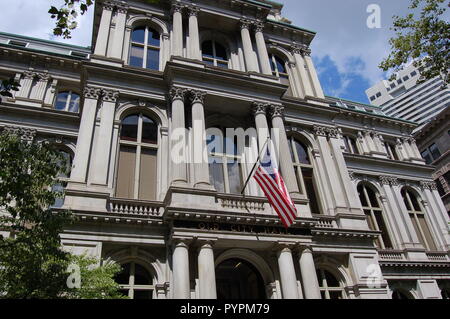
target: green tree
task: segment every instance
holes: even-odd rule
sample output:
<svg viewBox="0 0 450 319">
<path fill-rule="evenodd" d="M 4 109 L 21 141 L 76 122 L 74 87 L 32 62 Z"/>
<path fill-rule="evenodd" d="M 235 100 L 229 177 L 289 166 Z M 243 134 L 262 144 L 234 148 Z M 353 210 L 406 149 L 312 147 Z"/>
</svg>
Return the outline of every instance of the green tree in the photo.
<svg viewBox="0 0 450 319">
<path fill-rule="evenodd" d="M 421 68 L 421 78 L 419 83 L 433 78 L 439 75 L 447 86 L 450 80 L 448 72 L 450 65 L 450 25 L 445 15 L 447 8 L 450 4 L 447 0 L 411 0 L 409 8 L 412 11 L 404 17 L 394 16 L 393 26 L 391 29 L 396 32 L 396 36 L 390 39 L 391 53 L 381 62 L 379 66 L 382 70 L 387 71 L 392 69 L 394 73 L 391 78 L 391 80 L 395 78 L 395 72 L 402 70 L 406 63 L 413 61 L 415 67 Z"/>
<path fill-rule="evenodd" d="M 58 182 L 58 175 L 66 169 L 65 161 L 59 152 L 49 142 L 35 140 L 34 133 L 17 128 L 6 128 L 0 134 L 0 235 L 0 297 L 8 298 L 118 298 L 118 286 L 113 283 L 113 277 L 120 270 L 120 266 L 111 264 L 94 267 L 100 262 L 84 256 L 80 257 L 73 256 L 62 249 L 60 234 L 66 226 L 75 220 L 70 211 L 64 210 L 55 210 L 51 208 L 57 198 L 62 196 L 61 192 L 54 191 L 50 186 Z M 69 289 L 67 282 L 68 277 L 67 268 L 73 262 L 79 263 L 82 281 L 81 289 Z"/>
<path fill-rule="evenodd" d="M 2 80 L 1 79 L 0 86 L 0 104 L 2 101 L 2 97 L 11 97 L 13 96 L 11 92 L 12 91 L 18 91 L 20 86 L 20 84 L 16 81 L 14 77 L 11 78 Z"/>
</svg>

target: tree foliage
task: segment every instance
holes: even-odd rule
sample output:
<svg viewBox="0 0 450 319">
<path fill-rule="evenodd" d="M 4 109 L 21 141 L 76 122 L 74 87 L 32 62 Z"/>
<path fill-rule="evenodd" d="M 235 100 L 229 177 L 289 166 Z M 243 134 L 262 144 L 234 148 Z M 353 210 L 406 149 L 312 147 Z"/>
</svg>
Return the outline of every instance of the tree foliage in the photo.
<svg viewBox="0 0 450 319">
<path fill-rule="evenodd" d="M 58 182 L 58 176 L 67 169 L 61 153 L 48 142 L 37 142 L 31 133 L 17 129 L 6 129 L 0 133 L 0 296 L 4 298 L 119 298 L 118 285 L 114 283 L 114 275 L 120 271 L 120 266 L 112 263 L 105 263 L 99 267 L 100 261 L 84 256 L 74 256 L 62 249 L 60 234 L 65 226 L 74 221 L 73 215 L 67 210 L 55 210 L 51 208 L 57 198 L 62 196 L 61 192 L 53 190 L 50 186 Z M 77 263 L 80 269 L 81 287 L 77 289 L 71 289 L 67 284 L 68 275 L 67 270 L 70 263 Z"/>
<path fill-rule="evenodd" d="M 412 11 L 404 17 L 394 16 L 393 26 L 391 29 L 396 32 L 396 36 L 390 39 L 391 51 L 388 57 L 383 60 L 379 66 L 382 70 L 386 71 L 393 69 L 394 73 L 391 78 L 391 80 L 395 78 L 395 73 L 403 69 L 404 65 L 412 61 L 416 67 L 421 68 L 421 78 L 419 83 L 437 76 L 441 77 L 448 86 L 450 80 L 448 72 L 450 65 L 450 26 L 449 22 L 445 20 L 446 7 L 450 6 L 449 0 L 411 0 L 409 8 Z"/>
<path fill-rule="evenodd" d="M 20 84 L 16 81 L 14 77 L 11 78 L 2 80 L 1 79 L 0 86 L 0 102 L 2 101 L 2 97 L 11 97 L 13 96 L 11 91 L 18 91 L 20 86 Z"/>
</svg>

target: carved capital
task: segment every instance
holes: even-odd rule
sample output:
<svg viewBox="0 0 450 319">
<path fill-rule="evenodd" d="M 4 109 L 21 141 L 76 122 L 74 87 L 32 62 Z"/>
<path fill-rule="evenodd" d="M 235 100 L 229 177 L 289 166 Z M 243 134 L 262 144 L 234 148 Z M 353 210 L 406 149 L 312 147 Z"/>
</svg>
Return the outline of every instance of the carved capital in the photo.
<svg viewBox="0 0 450 319">
<path fill-rule="evenodd" d="M 310 50 L 309 46 L 305 45 L 302 45 L 301 48 L 301 54 L 304 56 L 310 56 L 311 54 L 311 48 Z"/>
<path fill-rule="evenodd" d="M 178 12 L 178 13 L 182 13 L 182 11 L 184 7 L 185 6 L 176 1 L 173 1 L 172 4 L 171 11 L 172 9 L 172 14 Z"/>
<path fill-rule="evenodd" d="M 190 99 L 192 103 L 199 103 L 204 104 L 204 100 L 207 94 L 206 92 L 197 90 L 189 90 L 190 95 Z"/>
<path fill-rule="evenodd" d="M 356 180 L 356 177 L 354 172 L 352 171 L 348 171 L 349 177 L 351 181 Z"/>
<path fill-rule="evenodd" d="M 264 28 L 264 23 L 261 21 L 257 21 L 254 25 L 254 27 L 255 33 L 262 32 L 263 32 Z"/>
<path fill-rule="evenodd" d="M 126 14 L 129 8 L 129 6 L 125 4 L 119 4 L 115 7 L 117 7 L 117 11 L 118 13 L 122 13 Z"/>
<path fill-rule="evenodd" d="M 189 6 L 188 9 L 188 15 L 191 16 L 198 16 L 199 8 L 196 6 Z"/>
<path fill-rule="evenodd" d="M 27 128 L 10 126 L 5 126 L 4 128 L 4 132 L 8 134 L 20 136 L 21 140 L 30 142 L 34 140 L 37 131 L 36 130 Z"/>
<path fill-rule="evenodd" d="M 94 99 L 98 99 L 101 95 L 101 89 L 92 87 L 90 86 L 85 86 L 83 90 L 83 96 L 86 98 Z"/>
<path fill-rule="evenodd" d="M 292 54 L 300 54 L 302 53 L 301 48 L 298 44 L 293 44 L 292 46 L 291 44 L 290 50 Z"/>
<path fill-rule="evenodd" d="M 169 94 L 171 101 L 180 100 L 184 101 L 186 92 L 187 90 L 183 88 L 176 87 L 172 87 L 170 90 Z"/>
<path fill-rule="evenodd" d="M 23 73 L 25 79 L 32 79 L 37 76 L 37 73 L 30 70 L 28 70 Z"/>
<path fill-rule="evenodd" d="M 325 136 L 326 138 L 327 134 L 326 127 L 317 125 L 314 125 L 313 128 L 314 135 L 319 136 Z"/>
<path fill-rule="evenodd" d="M 250 29 L 251 25 L 252 25 L 252 21 L 247 19 L 241 19 L 240 22 L 240 28 L 243 29 Z"/>
<path fill-rule="evenodd" d="M 103 90 L 102 100 L 106 102 L 116 102 L 119 96 L 119 92 L 118 91 L 108 90 Z"/>
<path fill-rule="evenodd" d="M 436 190 L 437 188 L 437 186 L 435 182 L 433 181 L 420 181 L 420 186 L 424 191 L 425 189 Z"/>
<path fill-rule="evenodd" d="M 266 115 L 267 109 L 269 105 L 267 103 L 253 102 L 252 107 L 252 113 L 255 115 L 259 114 L 263 114 Z"/>
<path fill-rule="evenodd" d="M 390 181 L 389 176 L 387 176 L 381 175 L 380 177 L 379 175 L 380 184 L 385 185 L 390 185 Z"/>
<path fill-rule="evenodd" d="M 280 105 L 268 105 L 270 112 L 271 118 L 278 117 L 283 117 L 284 111 L 284 107 Z"/>
</svg>

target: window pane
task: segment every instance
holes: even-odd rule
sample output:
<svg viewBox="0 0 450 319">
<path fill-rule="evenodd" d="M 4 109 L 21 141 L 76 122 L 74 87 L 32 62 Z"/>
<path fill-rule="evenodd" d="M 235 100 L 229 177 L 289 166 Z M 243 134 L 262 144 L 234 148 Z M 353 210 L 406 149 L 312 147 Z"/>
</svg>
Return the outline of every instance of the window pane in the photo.
<svg viewBox="0 0 450 319">
<path fill-rule="evenodd" d="M 213 58 L 213 53 L 212 42 L 210 41 L 205 41 L 202 45 L 202 53 L 203 57 L 206 57 Z"/>
<path fill-rule="evenodd" d="M 426 222 L 425 217 L 424 215 L 417 215 L 419 222 L 421 228 L 429 247 L 429 249 L 434 251 L 437 250 L 436 245 L 435 247 L 434 241 L 428 226 Z"/>
<path fill-rule="evenodd" d="M 386 248 L 392 248 L 392 244 L 389 237 L 387 228 L 385 223 L 381 212 L 376 212 L 374 213 L 378 226 L 379 230 L 383 233 L 381 234 L 385 247 Z"/>
<path fill-rule="evenodd" d="M 128 285 L 129 283 L 130 269 L 130 265 L 128 262 L 127 264 L 121 265 L 122 269 L 121 272 L 116 275 L 114 279 L 116 283 L 121 284 Z M 128 295 L 127 291 L 125 294 L 126 295 Z"/>
<path fill-rule="evenodd" d="M 135 279 L 134 284 L 139 285 L 151 285 L 153 280 L 152 279 L 151 274 L 142 266 L 138 264 L 135 264 Z"/>
<path fill-rule="evenodd" d="M 137 27 L 139 28 L 135 28 L 132 32 L 131 38 L 133 42 L 135 42 L 144 43 L 145 35 L 145 28 L 143 27 Z"/>
<path fill-rule="evenodd" d="M 132 66 L 141 67 L 143 67 L 143 64 L 144 48 L 142 47 L 132 45 L 130 55 L 130 60 L 129 64 Z"/>
<path fill-rule="evenodd" d="M 368 207 L 368 202 L 367 202 L 365 194 L 364 195 L 363 185 L 359 184 L 361 185 L 358 185 L 357 189 L 359 197 L 360 200 L 363 207 Z"/>
<path fill-rule="evenodd" d="M 216 58 L 223 60 L 228 60 L 226 50 L 223 46 L 217 43 L 215 43 L 216 54 Z"/>
<path fill-rule="evenodd" d="M 157 176 L 157 151 L 153 149 L 142 148 L 141 151 L 140 172 L 139 177 L 139 199 L 148 200 L 156 200 L 156 193 L 157 182 L 156 184 Z"/>
<path fill-rule="evenodd" d="M 330 287 L 340 287 L 340 285 L 337 279 L 329 272 L 325 270 L 324 271 L 325 277 L 327 282 L 327 286 Z"/>
<path fill-rule="evenodd" d="M 66 178 L 70 176 L 70 174 L 72 163 L 72 157 L 69 153 L 64 151 L 60 151 L 60 153 L 63 158 L 60 164 L 61 164 L 63 171 L 60 172 L 57 177 L 62 178 L 60 177 Z"/>
<path fill-rule="evenodd" d="M 151 119 L 145 116 L 143 116 L 143 121 L 142 142 L 144 143 L 148 143 L 157 144 L 158 136 L 158 125 Z"/>
<path fill-rule="evenodd" d="M 273 55 L 271 55 L 270 58 L 270 63 L 273 74 L 276 75 L 276 68 L 275 64 L 273 60 Z"/>
<path fill-rule="evenodd" d="M 421 153 L 422 158 L 425 160 L 426 164 L 430 164 L 434 161 L 433 160 L 428 150 L 426 150 Z"/>
<path fill-rule="evenodd" d="M 148 45 L 156 46 L 159 47 L 160 45 L 160 34 L 156 31 L 152 29 L 148 29 Z"/>
<path fill-rule="evenodd" d="M 72 93 L 71 98 L 69 105 L 68 111 L 71 112 L 77 113 L 79 109 L 80 96 L 78 94 L 74 93 Z"/>
<path fill-rule="evenodd" d="M 379 205 L 376 196 L 375 192 L 369 187 L 366 187 L 367 195 L 368 193 L 369 200 L 371 204 L 371 207 L 379 207 Z"/>
<path fill-rule="evenodd" d="M 353 154 L 359 154 L 358 148 L 357 147 L 356 140 L 353 138 L 349 137 L 349 142 L 353 150 L 352 151 Z"/>
<path fill-rule="evenodd" d="M 149 69 L 155 70 L 159 70 L 159 50 L 151 49 L 149 48 L 147 51 L 147 57 L 146 68 Z"/>
<path fill-rule="evenodd" d="M 316 190 L 313 181 L 313 172 L 311 168 L 302 168 L 302 172 L 305 186 L 306 190 L 307 196 L 310 202 L 311 213 L 316 214 L 320 214 L 320 211 L 316 195 Z"/>
<path fill-rule="evenodd" d="M 298 157 L 299 163 L 308 164 L 310 164 L 309 157 L 307 151 L 303 144 L 299 143 L 301 142 L 294 141 L 296 150 Z"/>
<path fill-rule="evenodd" d="M 276 56 L 275 57 L 276 65 L 279 73 L 287 73 L 285 66 L 285 64 L 283 60 Z"/>
<path fill-rule="evenodd" d="M 409 196 L 411 200 L 413 207 L 415 211 L 421 211 L 421 209 L 418 201 L 416 196 L 410 191 L 408 191 Z"/>
<path fill-rule="evenodd" d="M 237 161 L 232 162 L 232 163 L 228 162 L 227 165 L 228 177 L 229 183 L 230 193 L 239 194 L 242 190 L 242 179 L 240 171 L 240 165 Z"/>
<path fill-rule="evenodd" d="M 430 149 L 431 154 L 434 160 L 438 159 L 441 155 L 441 154 L 437 146 L 435 145 L 437 144 L 432 144 L 429 149 Z"/>
<path fill-rule="evenodd" d="M 404 189 L 403 188 L 401 192 L 404 203 L 408 211 L 410 211 L 413 209 L 410 206 L 409 201 L 407 199 L 406 194 L 406 190 Z"/>
<path fill-rule="evenodd" d="M 425 240 L 423 237 L 419 228 L 419 226 L 415 218 L 414 219 L 414 214 L 410 214 L 410 218 L 416 233 L 420 242 L 425 247 L 426 247 Z"/>
<path fill-rule="evenodd" d="M 62 92 L 58 94 L 55 105 L 55 109 L 60 110 L 65 110 L 66 104 L 69 94 L 68 92 Z"/>
<path fill-rule="evenodd" d="M 117 177 L 116 194 L 117 197 L 128 198 L 133 198 L 134 194 L 135 168 L 136 164 L 135 160 L 136 156 L 136 148 L 122 145 L 120 148 L 119 160 Z"/>
<path fill-rule="evenodd" d="M 225 192 L 224 181 L 223 171 L 223 167 L 220 161 L 216 161 L 217 158 L 213 157 L 209 157 L 209 164 L 210 182 L 215 188 L 218 192 Z"/>
<path fill-rule="evenodd" d="M 228 63 L 226 62 L 222 62 L 218 61 L 217 64 L 218 67 L 224 68 L 228 68 Z"/>
<path fill-rule="evenodd" d="M 121 139 L 133 141 L 137 141 L 138 126 L 138 122 L 139 116 L 137 115 L 131 115 L 122 120 L 121 137 Z"/>
<path fill-rule="evenodd" d="M 370 209 L 366 209 L 365 208 L 364 213 L 366 217 L 366 220 L 369 226 L 369 229 L 374 230 L 376 230 L 376 228 L 374 224 L 373 220 L 371 216 L 371 211 Z"/>
</svg>

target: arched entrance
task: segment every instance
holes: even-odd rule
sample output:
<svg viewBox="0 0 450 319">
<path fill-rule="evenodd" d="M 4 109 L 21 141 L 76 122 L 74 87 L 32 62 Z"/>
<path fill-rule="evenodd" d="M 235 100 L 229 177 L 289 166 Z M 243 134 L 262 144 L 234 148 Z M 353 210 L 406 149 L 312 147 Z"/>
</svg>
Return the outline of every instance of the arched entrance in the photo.
<svg viewBox="0 0 450 319">
<path fill-rule="evenodd" d="M 216 274 L 217 296 L 218 299 L 265 299 L 266 297 L 264 281 L 260 273 L 251 263 L 239 258 L 230 258 L 220 263 L 216 268 Z"/>
</svg>

